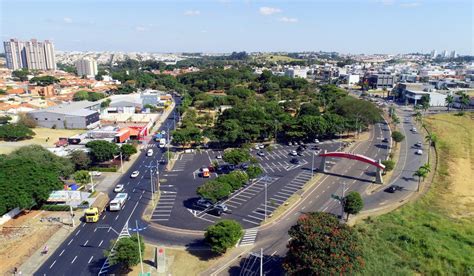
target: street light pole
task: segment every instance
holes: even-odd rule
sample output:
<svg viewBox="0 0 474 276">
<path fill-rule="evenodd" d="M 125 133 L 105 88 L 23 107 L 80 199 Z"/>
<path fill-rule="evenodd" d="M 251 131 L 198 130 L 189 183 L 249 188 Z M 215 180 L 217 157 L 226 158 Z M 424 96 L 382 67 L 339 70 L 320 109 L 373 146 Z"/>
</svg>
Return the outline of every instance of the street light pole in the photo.
<svg viewBox="0 0 474 276">
<path fill-rule="evenodd" d="M 312 158 L 311 173 L 311 178 L 313 178 L 314 172 L 314 159 L 315 153 L 316 152 L 312 151 Z"/>
<path fill-rule="evenodd" d="M 91 185 L 92 185 L 91 190 L 92 194 L 94 191 L 94 185 L 92 175 L 93 174 L 89 173 L 90 177 Z"/>
<path fill-rule="evenodd" d="M 169 127 L 168 125 L 167 132 L 167 158 L 168 156 L 167 161 L 167 165 L 169 169 L 170 156 L 170 152 L 169 149 L 170 151 L 169 131 Z"/>
<path fill-rule="evenodd" d="M 263 276 L 263 248 L 261 248 L 260 257 L 260 276 Z"/>
<path fill-rule="evenodd" d="M 154 191 L 153 187 L 152 174 L 152 169 L 150 165 L 150 184 L 151 190 L 152 202 L 154 205 Z"/>
<path fill-rule="evenodd" d="M 265 189 L 265 201 L 264 205 L 265 215 L 265 222 L 267 218 L 267 179 L 265 175 L 265 181 L 264 185 Z"/>
<path fill-rule="evenodd" d="M 142 260 L 141 247 L 139 235 L 138 226 L 138 222 L 136 221 L 137 236 L 138 244 L 139 255 L 140 259 L 141 269 L 141 275 L 144 275 L 143 262 Z"/>
<path fill-rule="evenodd" d="M 120 152 L 120 156 L 121 168 L 121 172 L 123 175 L 123 165 L 122 152 Z"/>
<path fill-rule="evenodd" d="M 345 189 L 346 183 L 344 182 L 342 182 L 342 196 L 340 201 L 341 203 L 341 219 L 343 219 L 344 215 L 344 205 Z"/>
<path fill-rule="evenodd" d="M 72 201 L 70 191 L 66 191 L 68 192 L 69 200 L 70 213 L 71 217 L 72 225 L 73 229 L 75 226 L 74 215 L 72 207 Z"/>
</svg>

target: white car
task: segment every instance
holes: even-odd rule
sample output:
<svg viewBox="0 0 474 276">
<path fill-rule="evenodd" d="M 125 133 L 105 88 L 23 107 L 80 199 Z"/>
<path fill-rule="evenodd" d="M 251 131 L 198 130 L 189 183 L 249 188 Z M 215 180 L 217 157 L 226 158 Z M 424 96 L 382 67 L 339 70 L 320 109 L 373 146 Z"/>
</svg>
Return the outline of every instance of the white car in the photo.
<svg viewBox="0 0 474 276">
<path fill-rule="evenodd" d="M 215 157 L 218 159 L 222 159 L 222 155 L 220 154 L 219 154 Z"/>
<path fill-rule="evenodd" d="M 416 151 L 415 154 L 420 155 L 424 154 L 422 153 L 424 152 L 420 149 Z"/>
<path fill-rule="evenodd" d="M 153 155 L 153 149 L 148 149 L 147 154 L 145 154 L 149 157 Z"/>
<path fill-rule="evenodd" d="M 259 146 L 259 149 L 264 149 L 265 146 L 262 144 L 257 145 Z"/>
<path fill-rule="evenodd" d="M 417 129 L 414 127 L 410 130 L 415 133 L 417 132 Z"/>
<path fill-rule="evenodd" d="M 114 192 L 119 193 L 123 191 L 124 190 L 124 186 L 123 184 L 119 184 L 115 186 L 114 191 Z"/>
<path fill-rule="evenodd" d="M 260 145 L 258 144 L 256 144 L 254 148 L 257 150 L 261 149 L 260 148 Z"/>
<path fill-rule="evenodd" d="M 422 146 L 422 142 L 420 141 L 416 143 L 415 146 L 421 148 Z"/>
<path fill-rule="evenodd" d="M 94 176 L 100 176 L 101 174 L 101 172 L 97 171 L 91 171 L 90 170 L 89 175 Z"/>
<path fill-rule="evenodd" d="M 139 174 L 141 172 L 137 171 L 133 171 L 131 175 L 131 178 L 136 178 Z"/>
<path fill-rule="evenodd" d="M 298 151 L 292 150 L 290 153 L 291 156 L 297 156 L 298 155 L 297 152 Z"/>
<path fill-rule="evenodd" d="M 317 139 L 314 139 L 314 143 L 318 144 L 319 143 L 321 142 Z"/>
</svg>

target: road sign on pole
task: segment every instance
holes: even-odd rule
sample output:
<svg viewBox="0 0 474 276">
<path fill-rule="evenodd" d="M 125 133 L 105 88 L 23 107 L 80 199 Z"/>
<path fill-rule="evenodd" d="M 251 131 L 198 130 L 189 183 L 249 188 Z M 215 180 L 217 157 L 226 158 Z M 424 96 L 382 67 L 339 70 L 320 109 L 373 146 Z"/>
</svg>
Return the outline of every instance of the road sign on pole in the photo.
<svg viewBox="0 0 474 276">
<path fill-rule="evenodd" d="M 160 248 L 158 249 L 157 260 L 157 267 L 158 273 L 165 273 L 166 271 L 166 263 L 165 250 L 164 248 Z"/>
</svg>

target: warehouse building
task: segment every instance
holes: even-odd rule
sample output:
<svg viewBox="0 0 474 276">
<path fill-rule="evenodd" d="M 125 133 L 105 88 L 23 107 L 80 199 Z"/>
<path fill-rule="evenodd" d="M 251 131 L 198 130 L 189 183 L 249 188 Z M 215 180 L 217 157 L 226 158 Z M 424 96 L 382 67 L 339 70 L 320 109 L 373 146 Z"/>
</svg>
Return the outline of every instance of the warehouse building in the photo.
<svg viewBox="0 0 474 276">
<path fill-rule="evenodd" d="M 67 103 L 44 109 L 37 110 L 29 112 L 28 115 L 32 117 L 36 121 L 37 125 L 41 127 L 63 129 L 91 129 L 99 126 L 100 122 L 99 114 L 98 110 L 100 110 L 100 102 L 79 101 L 81 102 L 73 102 Z"/>
</svg>

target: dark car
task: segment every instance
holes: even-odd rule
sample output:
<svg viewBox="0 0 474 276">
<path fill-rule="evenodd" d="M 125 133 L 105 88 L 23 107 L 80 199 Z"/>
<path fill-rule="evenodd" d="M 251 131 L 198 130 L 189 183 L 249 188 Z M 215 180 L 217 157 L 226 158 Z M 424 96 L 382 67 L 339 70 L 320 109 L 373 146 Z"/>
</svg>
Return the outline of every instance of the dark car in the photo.
<svg viewBox="0 0 474 276">
<path fill-rule="evenodd" d="M 388 138 L 385 138 L 381 141 L 384 143 L 388 143 Z"/>
<path fill-rule="evenodd" d="M 213 208 L 208 211 L 206 212 L 208 213 L 215 216 L 221 216 L 223 212 L 220 208 Z"/>
<path fill-rule="evenodd" d="M 206 199 L 202 198 L 198 200 L 197 200 L 195 204 L 198 207 L 206 209 L 211 207 L 213 205 L 211 201 L 210 201 Z"/>
<path fill-rule="evenodd" d="M 403 190 L 403 187 L 396 185 L 392 185 L 386 189 L 385 188 L 385 192 L 392 193 L 396 193 L 394 192 L 399 191 Z"/>
<path fill-rule="evenodd" d="M 298 159 L 296 158 L 292 158 L 290 161 L 290 163 L 295 164 L 299 164 L 300 163 Z"/>
<path fill-rule="evenodd" d="M 257 155 L 263 157 L 265 156 L 265 153 L 263 151 L 259 151 L 258 153 L 257 151 Z"/>
<path fill-rule="evenodd" d="M 243 170 L 247 170 L 249 166 L 247 163 L 244 163 L 240 165 L 240 168 Z"/>
<path fill-rule="evenodd" d="M 303 152 L 306 148 L 306 146 L 300 145 L 299 147 L 298 145 L 297 151 L 299 152 Z"/>
<path fill-rule="evenodd" d="M 303 156 L 304 152 L 305 151 L 297 151 L 297 155 L 299 156 Z"/>
</svg>

